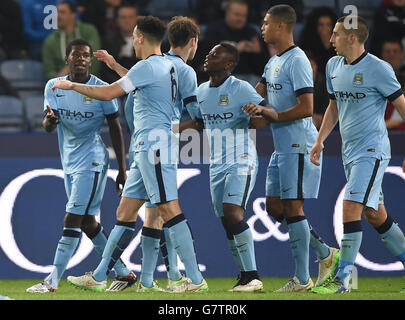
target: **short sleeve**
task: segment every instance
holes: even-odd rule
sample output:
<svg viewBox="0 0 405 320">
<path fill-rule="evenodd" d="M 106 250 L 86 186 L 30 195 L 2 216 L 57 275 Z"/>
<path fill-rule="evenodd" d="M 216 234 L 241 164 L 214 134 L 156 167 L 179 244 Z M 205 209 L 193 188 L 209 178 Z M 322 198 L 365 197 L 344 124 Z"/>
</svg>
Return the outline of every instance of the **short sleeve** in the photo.
<svg viewBox="0 0 405 320">
<path fill-rule="evenodd" d="M 245 104 L 250 103 L 260 104 L 264 100 L 262 96 L 258 94 L 251 84 L 245 81 L 241 81 L 240 84 L 240 89 L 238 93 L 239 97 L 240 97 L 240 101 L 243 101 L 243 105 L 247 105 Z"/>
<path fill-rule="evenodd" d="M 313 71 L 309 61 L 306 57 L 297 57 L 292 61 L 290 71 L 290 76 L 292 80 L 292 83 L 295 94 L 297 96 L 307 93 L 313 93 Z"/>
<path fill-rule="evenodd" d="M 332 100 L 336 100 L 336 97 L 335 97 L 333 88 L 331 78 L 331 73 L 332 63 L 330 59 L 326 66 L 326 84 L 329 97 Z"/>
<path fill-rule="evenodd" d="M 119 116 L 119 109 L 117 99 L 112 99 L 114 100 L 107 101 L 103 101 L 102 104 L 104 114 L 107 119 L 113 119 Z"/>
<path fill-rule="evenodd" d="M 401 95 L 403 94 L 401 87 L 395 75 L 395 73 L 391 65 L 386 62 L 382 61 L 375 70 L 376 73 L 374 78 L 379 80 L 376 81 L 376 88 L 379 93 L 384 97 L 390 101 L 393 101 Z"/>
</svg>

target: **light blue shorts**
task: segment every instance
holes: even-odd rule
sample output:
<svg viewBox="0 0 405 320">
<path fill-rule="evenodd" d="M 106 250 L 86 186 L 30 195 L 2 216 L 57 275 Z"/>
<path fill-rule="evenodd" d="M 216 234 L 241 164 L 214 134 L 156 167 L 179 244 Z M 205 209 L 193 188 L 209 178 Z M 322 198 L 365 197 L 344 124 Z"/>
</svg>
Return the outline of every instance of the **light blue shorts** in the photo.
<svg viewBox="0 0 405 320">
<path fill-rule="evenodd" d="M 122 196 L 125 197 L 139 199 L 144 199 L 151 202 L 153 204 L 164 203 L 169 201 L 178 199 L 177 182 L 177 164 L 162 164 L 160 161 L 160 150 L 153 151 L 153 159 L 149 159 L 148 152 L 146 151 L 138 151 L 134 153 L 134 160 L 131 164 L 130 170 L 125 184 Z"/>
<path fill-rule="evenodd" d="M 212 201 L 215 213 L 218 218 L 223 217 L 223 203 L 231 203 L 240 206 L 244 209 L 255 184 L 258 167 L 257 166 L 253 166 L 237 164 L 219 173 L 210 173 L 210 188 Z"/>
<path fill-rule="evenodd" d="M 97 215 L 100 209 L 101 204 L 107 180 L 107 176 L 108 166 L 105 166 L 101 172 L 89 171 L 79 172 L 71 174 L 65 174 L 64 182 L 66 193 L 68 198 L 68 202 L 66 205 L 66 212 L 79 215 L 83 215 L 87 214 L 92 215 Z"/>
<path fill-rule="evenodd" d="M 281 154 L 273 153 L 270 160 L 267 170 L 266 183 L 266 197 L 278 197 L 282 199 L 304 199 L 317 198 L 318 195 L 321 177 L 322 165 L 322 154 L 319 160 L 321 164 L 320 166 L 314 165 L 310 160 L 309 154 L 294 153 L 286 154 Z"/>
<path fill-rule="evenodd" d="M 366 207 L 369 207 L 378 210 L 378 205 L 383 204 L 382 183 L 384 174 L 390 160 L 384 160 L 368 157 L 363 157 L 349 163 L 349 164 L 344 165 L 345 174 L 348 182 L 346 188 L 344 196 L 344 200 L 348 200 L 361 203 Z"/>
</svg>

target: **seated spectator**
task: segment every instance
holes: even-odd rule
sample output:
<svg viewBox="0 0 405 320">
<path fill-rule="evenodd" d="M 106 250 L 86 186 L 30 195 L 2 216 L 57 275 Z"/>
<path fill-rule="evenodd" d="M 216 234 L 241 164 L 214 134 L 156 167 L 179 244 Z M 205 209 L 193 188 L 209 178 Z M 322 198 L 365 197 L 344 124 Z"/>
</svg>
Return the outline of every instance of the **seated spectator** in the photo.
<svg viewBox="0 0 405 320">
<path fill-rule="evenodd" d="M 380 57 L 381 55 L 382 45 L 387 36 L 393 38 L 398 39 L 402 42 L 405 41 L 405 0 L 392 0 L 391 3 L 384 3 L 376 10 L 370 36 L 370 52 L 375 55 Z"/>
<path fill-rule="evenodd" d="M 41 54 L 42 46 L 44 39 L 54 30 L 50 29 L 46 29 L 44 25 L 44 21 L 46 17 L 49 13 L 44 13 L 44 7 L 48 5 L 52 5 L 56 6 L 59 0 L 51 0 L 47 1 L 39 0 L 20 0 L 19 4 L 20 4 L 22 18 L 23 24 L 23 31 L 24 37 L 28 51 L 29 57 L 35 60 L 41 60 Z M 9 26 L 9 30 L 13 30 L 11 26 Z M 8 15 L 7 11 L 3 12 Z"/>
<path fill-rule="evenodd" d="M 330 40 L 337 17 L 333 10 L 328 7 L 320 7 L 313 10 L 308 16 L 306 20 L 298 42 L 298 44 L 302 50 L 311 52 L 320 72 L 325 73 L 326 64 L 330 58 L 336 55 L 335 51 L 330 42 Z"/>
<path fill-rule="evenodd" d="M 58 15 L 58 30 L 53 31 L 44 41 L 43 48 L 42 60 L 44 67 L 44 71 L 46 79 L 63 76 L 68 74 L 68 68 L 65 61 L 65 53 L 67 44 L 74 39 L 82 38 L 87 40 L 91 45 L 94 51 L 100 48 L 100 39 L 96 28 L 90 24 L 80 22 L 76 20 L 76 8 L 74 4 L 68 1 L 61 1 L 57 7 Z M 93 59 L 92 66 L 90 70 L 92 74 L 97 75 L 101 64 L 94 58 Z"/>
<path fill-rule="evenodd" d="M 208 43 L 207 47 L 211 48 L 220 42 L 225 40 L 235 42 L 240 54 L 240 62 L 233 72 L 236 77 L 247 81 L 254 85 L 259 81 L 263 72 L 263 68 L 269 58 L 269 54 L 262 39 L 259 27 L 247 23 L 248 11 L 248 4 L 243 0 L 227 0 L 224 5 L 225 13 L 225 19 L 208 24 L 203 36 L 204 40 Z"/>
<path fill-rule="evenodd" d="M 305 52 L 311 64 L 313 72 L 314 89 L 313 96 L 313 122 L 316 128 L 319 129 L 322 123 L 323 117 L 329 103 L 329 95 L 327 91 L 326 82 L 326 77 L 324 73 L 320 71 L 312 53 L 310 52 Z"/>
<path fill-rule="evenodd" d="M 117 62 L 129 70 L 138 60 L 133 47 L 133 40 L 132 36 L 134 28 L 135 28 L 138 14 L 137 8 L 128 4 L 125 4 L 118 9 L 118 15 L 116 21 L 119 28 L 114 31 L 110 31 L 103 40 L 103 49 L 107 50 L 112 56 L 114 56 Z M 108 83 L 114 82 L 120 78 L 119 76 L 104 64 L 103 63 L 101 70 L 101 78 Z"/>
<path fill-rule="evenodd" d="M 404 56 L 403 45 L 399 39 L 387 39 L 383 41 L 381 55 L 381 59 L 390 63 L 394 70 L 396 74 L 400 74 L 405 77 L 405 66 L 403 62 Z"/>
</svg>

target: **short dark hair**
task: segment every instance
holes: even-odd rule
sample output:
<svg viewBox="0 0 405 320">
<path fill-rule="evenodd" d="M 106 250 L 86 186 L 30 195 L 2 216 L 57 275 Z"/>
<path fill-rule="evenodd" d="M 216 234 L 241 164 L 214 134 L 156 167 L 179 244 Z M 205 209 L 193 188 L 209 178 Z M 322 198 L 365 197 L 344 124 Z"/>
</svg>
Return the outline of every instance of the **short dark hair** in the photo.
<svg viewBox="0 0 405 320">
<path fill-rule="evenodd" d="M 231 5 L 235 3 L 245 5 L 248 7 L 250 7 L 249 6 L 246 0 L 226 0 L 222 2 L 221 6 L 224 11 L 227 11 L 230 7 Z"/>
<path fill-rule="evenodd" d="M 88 41 L 81 39 L 74 39 L 67 45 L 66 50 L 66 58 L 70 54 L 73 48 L 73 46 L 88 46 L 90 49 L 91 54 L 93 54 L 93 52 L 92 47 Z"/>
<path fill-rule="evenodd" d="M 383 47 L 385 43 L 397 43 L 400 47 L 402 51 L 403 49 L 403 45 L 401 40 L 397 38 L 390 37 L 388 38 L 384 38 L 386 39 L 382 40 L 382 47 Z"/>
<path fill-rule="evenodd" d="M 73 2 L 66 0 L 62 1 L 60 1 L 58 5 L 65 4 L 70 8 L 71 12 L 76 13 L 77 13 L 77 9 L 76 5 Z"/>
<path fill-rule="evenodd" d="M 292 30 L 296 23 L 297 18 L 295 10 L 291 7 L 291 6 L 282 4 L 280 5 L 276 5 L 270 8 L 267 12 L 267 14 L 273 17 L 279 21 L 285 23 L 288 27 L 291 31 Z"/>
<path fill-rule="evenodd" d="M 231 55 L 233 63 L 233 67 L 232 70 L 236 67 L 239 61 L 240 55 L 235 43 L 228 41 L 222 41 L 221 40 L 220 45 L 225 48 L 230 55 Z"/>
<path fill-rule="evenodd" d="M 182 47 L 186 46 L 190 39 L 195 37 L 196 38 L 199 36 L 200 32 L 199 28 L 190 18 L 181 16 L 174 16 L 168 25 L 168 39 L 171 46 L 175 48 L 178 47 Z"/>
<path fill-rule="evenodd" d="M 165 34 L 166 28 L 164 22 L 157 17 L 151 16 L 141 16 L 137 18 L 137 28 L 140 32 L 144 34 L 145 36 L 150 42 L 159 43 L 162 41 Z"/>
<path fill-rule="evenodd" d="M 367 23 L 365 19 L 359 16 L 353 16 L 347 15 L 349 16 L 344 16 L 340 17 L 337 21 L 337 23 L 342 23 L 344 27 L 343 29 L 346 34 L 354 34 L 356 35 L 359 42 L 360 43 L 364 44 L 366 41 L 369 35 L 368 27 Z M 350 28 L 346 29 L 345 27 L 345 23 L 344 23 L 346 19 L 350 19 L 357 20 L 357 28 Z"/>
</svg>

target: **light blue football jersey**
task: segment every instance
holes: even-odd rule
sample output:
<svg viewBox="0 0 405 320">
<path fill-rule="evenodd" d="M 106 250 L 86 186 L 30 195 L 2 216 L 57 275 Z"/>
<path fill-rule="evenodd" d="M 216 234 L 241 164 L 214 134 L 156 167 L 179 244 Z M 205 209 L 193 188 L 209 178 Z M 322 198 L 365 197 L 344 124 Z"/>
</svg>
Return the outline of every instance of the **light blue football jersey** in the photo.
<svg viewBox="0 0 405 320">
<path fill-rule="evenodd" d="M 68 76 L 50 79 L 46 85 L 44 93 L 44 112 L 48 104 L 53 110 L 61 122 L 57 126 L 58 139 L 62 165 L 65 173 L 68 174 L 88 170 L 101 172 L 104 165 L 108 163 L 109 159 L 107 150 L 100 136 L 100 131 L 103 125 L 105 118 L 114 118 L 119 116 L 118 110 L 118 105 L 116 100 L 108 101 L 102 101 L 91 98 L 72 90 L 68 91 L 57 89 L 53 92 L 51 89 L 56 81 L 69 79 Z M 86 83 L 88 85 L 107 85 L 107 83 L 92 75 Z"/>
<path fill-rule="evenodd" d="M 152 55 L 146 59 L 140 61 L 133 66 L 129 71 L 126 76 L 135 88 L 134 93 L 133 122 L 134 132 L 132 136 L 131 147 L 131 151 L 146 151 L 157 146 L 157 141 L 161 147 L 170 143 L 171 131 L 173 121 L 178 113 L 175 104 L 178 92 L 178 77 L 174 64 L 162 55 Z M 166 134 L 165 138 L 167 142 L 156 139 L 155 133 L 160 137 L 162 130 Z"/>
<path fill-rule="evenodd" d="M 210 145 L 210 169 L 220 171 L 237 163 L 244 162 L 248 159 L 252 166 L 256 166 L 257 156 L 255 142 L 250 136 L 248 131 L 250 119 L 242 110 L 242 107 L 248 103 L 263 104 L 263 99 L 248 82 L 238 79 L 233 76 L 229 76 L 223 83 L 216 87 L 210 87 L 209 81 L 202 84 L 198 87 L 197 94 L 200 110 L 209 141 Z"/>
<path fill-rule="evenodd" d="M 390 144 L 384 119 L 387 99 L 393 101 L 403 93 L 390 64 L 365 51 L 361 56 L 350 64 L 347 64 L 346 59 L 340 55 L 330 59 L 326 67 L 327 87 L 330 98 L 336 100 L 338 110 L 340 131 L 342 138 L 342 156 L 344 165 L 362 157 L 373 157 L 381 159 L 390 159 Z"/>
<path fill-rule="evenodd" d="M 197 77 L 195 72 L 193 68 L 185 63 L 185 62 L 179 55 L 172 51 L 170 51 L 164 56 L 168 59 L 174 64 L 177 72 L 178 78 L 178 94 L 176 102 L 176 114 L 178 110 L 176 117 L 179 122 L 180 120 L 184 106 L 190 115 L 191 119 L 197 118 L 201 118 L 199 111 L 197 100 Z"/>
<path fill-rule="evenodd" d="M 304 52 L 298 46 L 293 46 L 278 55 L 274 55 L 268 62 L 265 67 L 261 82 L 265 84 L 267 88 L 267 98 L 270 105 L 278 112 L 284 111 L 294 106 L 298 103 L 297 97 L 302 94 L 313 92 L 313 72 L 309 61 Z M 275 153 L 309 153 L 316 139 L 318 133 L 312 121 L 312 117 L 308 117 L 301 119 L 289 122 L 271 123 L 272 130 L 275 149 Z"/>
</svg>

